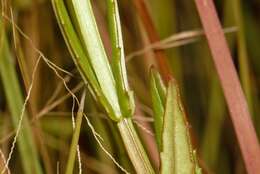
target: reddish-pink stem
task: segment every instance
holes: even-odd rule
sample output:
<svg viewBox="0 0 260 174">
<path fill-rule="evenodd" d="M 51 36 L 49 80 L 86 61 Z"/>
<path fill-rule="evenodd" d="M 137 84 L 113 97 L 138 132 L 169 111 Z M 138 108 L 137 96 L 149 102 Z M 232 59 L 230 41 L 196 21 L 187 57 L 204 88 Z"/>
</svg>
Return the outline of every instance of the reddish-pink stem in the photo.
<svg viewBox="0 0 260 174">
<path fill-rule="evenodd" d="M 245 97 L 243 93 L 239 79 L 236 70 L 232 61 L 231 53 L 230 52 L 221 27 L 213 1 L 214 0 L 195 0 L 195 1 L 200 17 L 213 58 L 215 65 L 224 93 L 225 97 L 233 124 L 240 147 L 245 164 L 247 170 L 249 174 L 258 174 L 260 171 L 260 149 L 256 134 L 251 120 L 248 108 Z"/>
</svg>

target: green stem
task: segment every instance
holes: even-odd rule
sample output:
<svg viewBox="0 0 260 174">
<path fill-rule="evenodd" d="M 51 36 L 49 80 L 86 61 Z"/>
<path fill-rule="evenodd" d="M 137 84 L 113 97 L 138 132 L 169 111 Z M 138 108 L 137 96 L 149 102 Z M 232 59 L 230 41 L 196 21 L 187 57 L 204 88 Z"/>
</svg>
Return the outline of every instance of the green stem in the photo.
<svg viewBox="0 0 260 174">
<path fill-rule="evenodd" d="M 140 174 L 152 174 L 155 172 L 154 171 L 149 160 L 143 147 L 140 141 L 133 125 L 132 120 L 128 118 L 123 118 L 117 125 L 118 127 L 127 151 L 130 158 L 137 173 Z"/>
<path fill-rule="evenodd" d="M 85 96 L 86 96 L 85 92 L 84 92 L 81 99 L 80 106 L 80 107 L 77 114 L 76 122 L 74 130 L 74 135 L 73 133 L 72 141 L 71 143 L 69 156 L 66 168 L 66 174 L 72 174 L 73 172 L 75 160 L 76 155 L 78 147 L 78 142 L 80 134 L 82 120 L 84 107 L 85 100 Z"/>
</svg>

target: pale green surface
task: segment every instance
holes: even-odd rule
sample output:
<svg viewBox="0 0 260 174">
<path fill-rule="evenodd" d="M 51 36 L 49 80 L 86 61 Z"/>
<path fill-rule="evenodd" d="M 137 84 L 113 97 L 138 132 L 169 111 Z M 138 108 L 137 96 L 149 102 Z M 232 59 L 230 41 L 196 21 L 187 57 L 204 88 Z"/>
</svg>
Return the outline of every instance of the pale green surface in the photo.
<svg viewBox="0 0 260 174">
<path fill-rule="evenodd" d="M 127 151 L 130 158 L 137 173 L 140 174 L 152 174 L 154 173 L 154 169 L 152 167 L 150 162 L 142 145 L 139 139 L 132 122 L 130 118 L 124 118 L 124 119 L 120 121 L 117 125 L 119 129 L 121 135 Z"/>
<path fill-rule="evenodd" d="M 168 87 L 167 94 L 166 104 L 163 124 L 162 141 L 162 151 L 160 155 L 161 159 L 161 174 L 190 174 L 194 172 L 195 167 L 195 163 L 193 157 L 190 139 L 189 134 L 188 126 L 185 118 L 185 114 L 182 107 L 181 103 L 180 96 L 177 85 L 173 80 L 171 80 Z"/>
<path fill-rule="evenodd" d="M 87 55 L 84 50 L 73 26 L 66 8 L 64 3 L 63 0 L 52 0 L 57 19 L 61 29 L 67 45 L 72 55 L 74 62 L 77 66 L 80 72 L 82 77 L 86 84 L 90 83 L 95 94 L 98 99 L 102 104 L 108 113 L 111 118 L 118 121 L 121 117 L 117 115 L 115 115 L 115 111 L 118 108 L 114 108 L 114 103 L 110 103 L 108 99 L 106 98 L 104 93 L 109 93 L 109 85 L 107 90 L 102 90 L 99 83 L 95 73 Z"/>
<path fill-rule="evenodd" d="M 90 61 L 101 89 L 103 92 L 109 103 L 111 103 L 116 118 L 121 118 L 122 116 L 117 95 L 115 80 L 112 73 L 101 39 L 97 27 L 92 9 L 90 0 L 76 0 L 71 1 L 72 7 L 74 10 L 70 12 L 75 14 L 71 15 L 76 17 L 72 20 L 76 21 L 78 25 L 77 29 L 80 34 L 82 42 L 83 47 L 87 50 L 87 54 L 89 55 L 89 61 Z"/>
</svg>

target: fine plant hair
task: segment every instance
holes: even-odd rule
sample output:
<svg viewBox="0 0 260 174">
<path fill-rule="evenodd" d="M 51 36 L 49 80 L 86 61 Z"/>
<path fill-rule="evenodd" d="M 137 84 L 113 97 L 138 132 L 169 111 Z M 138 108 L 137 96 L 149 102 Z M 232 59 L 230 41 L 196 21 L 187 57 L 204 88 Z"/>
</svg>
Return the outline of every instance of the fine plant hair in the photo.
<svg viewBox="0 0 260 174">
<path fill-rule="evenodd" d="M 129 172 L 120 165 L 117 161 L 105 148 L 102 144 L 102 142 L 101 144 L 102 138 L 100 142 L 100 138 L 101 136 L 97 133 L 92 125 L 89 120 L 87 116 L 85 115 L 87 114 L 83 114 L 85 119 L 86 119 L 88 125 L 91 129 L 92 132 L 95 139 L 98 143 L 100 147 L 116 165 L 121 171 L 128 174 Z"/>
</svg>

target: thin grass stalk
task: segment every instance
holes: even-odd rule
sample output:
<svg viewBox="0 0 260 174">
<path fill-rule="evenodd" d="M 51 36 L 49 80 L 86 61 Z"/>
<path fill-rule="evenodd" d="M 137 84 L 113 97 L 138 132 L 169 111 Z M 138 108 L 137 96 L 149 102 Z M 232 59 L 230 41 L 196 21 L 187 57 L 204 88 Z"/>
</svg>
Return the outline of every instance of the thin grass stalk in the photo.
<svg viewBox="0 0 260 174">
<path fill-rule="evenodd" d="M 79 108 L 77 114 L 74 131 L 72 138 L 68 160 L 66 167 L 65 174 L 72 174 L 73 172 L 76 156 L 76 155 L 80 155 L 78 152 L 78 154 L 77 154 L 77 150 L 79 152 L 79 147 L 78 143 L 80 134 L 82 120 L 83 116 L 85 100 L 86 93 L 84 92 L 82 95 Z M 80 157 L 79 158 L 80 160 Z"/>
<path fill-rule="evenodd" d="M 204 1 L 206 0 L 195 0 L 195 1 L 200 17 L 208 42 L 218 74 L 224 93 L 225 98 L 228 106 L 231 118 L 238 140 L 246 168 L 249 174 L 256 174 L 260 169 L 260 150 L 259 145 L 253 125 L 251 120 L 250 115 L 244 94 L 243 93 L 232 59 L 231 55 L 226 42 L 217 14 L 214 4 L 212 0 Z"/>
</svg>

